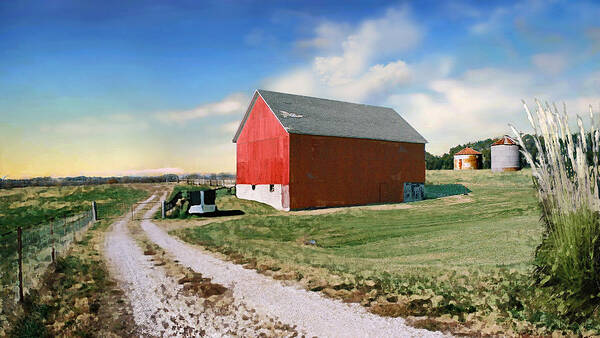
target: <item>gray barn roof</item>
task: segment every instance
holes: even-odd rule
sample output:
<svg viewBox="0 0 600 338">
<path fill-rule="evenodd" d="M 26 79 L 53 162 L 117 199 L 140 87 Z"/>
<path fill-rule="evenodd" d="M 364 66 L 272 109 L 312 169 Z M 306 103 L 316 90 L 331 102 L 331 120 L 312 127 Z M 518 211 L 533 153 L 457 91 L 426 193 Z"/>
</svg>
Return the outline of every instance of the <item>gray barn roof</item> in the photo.
<svg viewBox="0 0 600 338">
<path fill-rule="evenodd" d="M 390 108 L 360 104 L 275 92 L 259 89 L 255 93 L 250 105 L 232 141 L 236 142 L 258 96 L 262 97 L 288 133 L 357 138 L 414 143 L 427 143 L 427 141 L 395 111 Z"/>
</svg>

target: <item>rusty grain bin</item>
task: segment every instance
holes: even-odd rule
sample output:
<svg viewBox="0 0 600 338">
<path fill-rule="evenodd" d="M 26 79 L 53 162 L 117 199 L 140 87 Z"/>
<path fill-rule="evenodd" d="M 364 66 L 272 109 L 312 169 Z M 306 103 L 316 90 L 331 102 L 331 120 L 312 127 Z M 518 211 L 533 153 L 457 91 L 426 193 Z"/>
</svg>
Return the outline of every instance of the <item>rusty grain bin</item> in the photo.
<svg viewBox="0 0 600 338">
<path fill-rule="evenodd" d="M 454 170 L 476 170 L 480 168 L 481 159 L 483 154 L 471 148 L 468 147 L 458 152 L 454 156 Z"/>
<path fill-rule="evenodd" d="M 519 156 L 519 147 L 515 141 L 508 136 L 505 136 L 491 145 L 491 168 L 492 172 L 513 171 L 521 170 Z"/>
</svg>

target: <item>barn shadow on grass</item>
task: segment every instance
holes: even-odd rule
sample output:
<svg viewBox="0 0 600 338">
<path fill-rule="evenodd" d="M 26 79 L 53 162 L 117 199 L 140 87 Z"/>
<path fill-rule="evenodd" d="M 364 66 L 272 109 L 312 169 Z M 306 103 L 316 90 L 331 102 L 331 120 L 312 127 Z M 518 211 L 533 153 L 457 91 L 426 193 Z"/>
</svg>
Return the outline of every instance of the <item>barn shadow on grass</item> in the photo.
<svg viewBox="0 0 600 338">
<path fill-rule="evenodd" d="M 424 199 L 433 199 L 457 195 L 466 195 L 472 191 L 465 186 L 461 184 L 425 184 L 425 190 Z"/>
<path fill-rule="evenodd" d="M 205 218 L 205 217 L 209 218 L 220 217 L 233 216 L 244 215 L 245 213 L 244 211 L 240 210 L 219 210 L 210 213 L 198 214 L 193 215 L 200 218 Z"/>
</svg>

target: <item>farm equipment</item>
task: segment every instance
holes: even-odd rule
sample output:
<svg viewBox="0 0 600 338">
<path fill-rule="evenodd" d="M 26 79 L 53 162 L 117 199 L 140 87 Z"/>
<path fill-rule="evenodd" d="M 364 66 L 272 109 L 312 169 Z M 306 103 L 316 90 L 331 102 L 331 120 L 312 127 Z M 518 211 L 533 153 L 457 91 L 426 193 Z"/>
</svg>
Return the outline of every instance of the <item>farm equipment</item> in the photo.
<svg viewBox="0 0 600 338">
<path fill-rule="evenodd" d="M 188 211 L 189 214 L 202 214 L 215 212 L 217 211 L 216 202 L 215 204 L 216 196 L 216 190 L 207 190 L 203 191 L 189 191 L 190 203 L 190 207 Z"/>
</svg>

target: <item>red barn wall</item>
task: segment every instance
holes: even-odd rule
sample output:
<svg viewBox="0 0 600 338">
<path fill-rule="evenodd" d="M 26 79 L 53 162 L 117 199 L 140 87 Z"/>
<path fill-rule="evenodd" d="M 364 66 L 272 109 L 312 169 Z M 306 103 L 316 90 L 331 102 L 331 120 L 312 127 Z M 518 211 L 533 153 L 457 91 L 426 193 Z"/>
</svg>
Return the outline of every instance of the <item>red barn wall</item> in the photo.
<svg viewBox="0 0 600 338">
<path fill-rule="evenodd" d="M 290 209 L 333 206 L 354 205 L 403 201 L 403 186 L 404 182 L 425 183 L 425 145 L 421 144 L 322 136 L 290 134 Z"/>
<path fill-rule="evenodd" d="M 289 136 L 262 98 L 259 95 L 237 140 L 237 184 L 289 184 Z"/>
</svg>

